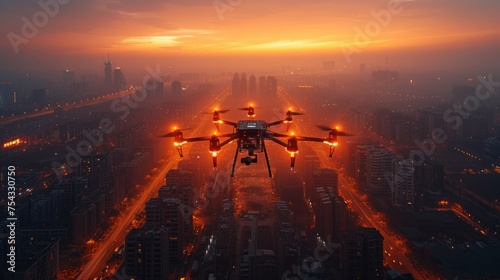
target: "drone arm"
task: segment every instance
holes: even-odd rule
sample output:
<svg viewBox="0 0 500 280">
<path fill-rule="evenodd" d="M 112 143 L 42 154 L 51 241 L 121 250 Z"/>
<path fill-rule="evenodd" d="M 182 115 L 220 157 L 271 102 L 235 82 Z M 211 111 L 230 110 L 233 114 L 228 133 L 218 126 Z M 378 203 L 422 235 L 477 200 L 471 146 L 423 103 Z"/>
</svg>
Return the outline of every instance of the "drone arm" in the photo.
<svg viewBox="0 0 500 280">
<path fill-rule="evenodd" d="M 281 121 L 272 122 L 267 124 L 268 128 L 269 127 L 281 124 L 285 122 L 285 120 L 279 120 Z"/>
<path fill-rule="evenodd" d="M 220 120 L 220 123 L 230 125 L 234 127 L 238 126 L 236 125 L 238 124 L 230 121 L 222 120 Z"/>
<path fill-rule="evenodd" d="M 220 144 L 220 147 L 222 147 L 234 140 L 237 139 L 238 139 L 239 136 L 236 132 L 236 134 L 228 134 L 228 136 L 230 135 L 230 137 L 231 138 L 227 139 Z M 224 137 L 223 135 L 222 137 Z"/>
<path fill-rule="evenodd" d="M 287 144 L 278 139 L 274 138 L 267 138 L 274 142 L 286 148 L 287 148 Z"/>
</svg>

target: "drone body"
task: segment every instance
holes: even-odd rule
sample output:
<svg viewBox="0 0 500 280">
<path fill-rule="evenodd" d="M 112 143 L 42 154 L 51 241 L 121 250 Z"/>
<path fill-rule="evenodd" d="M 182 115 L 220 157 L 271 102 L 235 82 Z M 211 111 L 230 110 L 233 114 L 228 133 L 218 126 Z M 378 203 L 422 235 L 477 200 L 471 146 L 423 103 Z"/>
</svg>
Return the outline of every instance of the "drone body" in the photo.
<svg viewBox="0 0 500 280">
<path fill-rule="evenodd" d="M 233 163 L 231 176 L 233 176 L 237 158 L 239 153 L 246 153 L 247 156 L 241 158 L 241 163 L 248 165 L 252 163 L 257 163 L 257 154 L 264 152 L 270 178 L 272 175 L 266 145 L 266 140 L 272 141 L 284 147 L 290 155 L 290 165 L 292 169 L 294 168 L 295 158 L 299 150 L 298 145 L 298 141 L 308 141 L 325 143 L 330 146 L 329 156 L 332 157 L 334 151 L 337 144 L 337 136 L 349 136 L 351 135 L 323 126 L 317 126 L 321 129 L 330 131 L 327 138 L 322 138 L 303 136 L 288 135 L 273 132 L 269 130 L 269 127 L 280 124 L 287 124 L 287 131 L 292 121 L 292 115 L 300 115 L 304 114 L 293 112 L 289 109 L 284 120 L 268 123 L 263 120 L 240 120 L 237 123 L 220 119 L 220 114 L 229 110 L 215 110 L 213 113 L 213 122 L 219 131 L 219 124 L 224 124 L 232 126 L 236 131 L 233 133 L 191 138 L 184 138 L 181 130 L 176 128 L 173 132 L 160 136 L 163 137 L 173 137 L 175 146 L 180 156 L 183 157 L 182 146 L 188 142 L 209 141 L 209 151 L 212 156 L 214 169 L 217 165 L 217 156 L 223 146 L 235 140 L 237 141 L 237 145 Z M 247 111 L 247 116 L 251 118 L 255 117 L 255 110 L 253 106 L 245 108 L 238 108 L 238 109 Z M 286 143 L 278 139 L 280 137 L 289 137 Z M 218 138 L 225 138 L 229 137 L 221 142 Z"/>
</svg>

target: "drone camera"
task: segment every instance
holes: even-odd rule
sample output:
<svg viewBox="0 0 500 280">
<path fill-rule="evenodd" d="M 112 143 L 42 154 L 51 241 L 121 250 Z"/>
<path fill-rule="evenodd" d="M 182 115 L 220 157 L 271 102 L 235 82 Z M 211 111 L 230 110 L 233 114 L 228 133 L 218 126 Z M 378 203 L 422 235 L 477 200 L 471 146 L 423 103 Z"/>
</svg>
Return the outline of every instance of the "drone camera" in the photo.
<svg viewBox="0 0 500 280">
<path fill-rule="evenodd" d="M 257 156 L 256 154 L 253 158 L 249 156 L 247 157 L 241 158 L 241 163 L 243 163 L 248 166 L 249 165 L 252 163 L 257 163 Z"/>
</svg>

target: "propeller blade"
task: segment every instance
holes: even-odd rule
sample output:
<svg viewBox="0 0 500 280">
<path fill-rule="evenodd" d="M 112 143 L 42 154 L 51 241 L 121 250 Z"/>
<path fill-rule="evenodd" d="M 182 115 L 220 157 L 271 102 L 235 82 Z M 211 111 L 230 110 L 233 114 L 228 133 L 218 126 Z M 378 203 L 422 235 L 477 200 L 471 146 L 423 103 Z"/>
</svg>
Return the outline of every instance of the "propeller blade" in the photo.
<svg viewBox="0 0 500 280">
<path fill-rule="evenodd" d="M 176 133 L 173 132 L 169 133 L 157 136 L 158 137 L 173 137 L 176 135 L 174 134 Z"/>
<path fill-rule="evenodd" d="M 337 135 L 340 136 L 355 136 L 353 134 L 349 134 L 344 132 L 337 131 Z"/>
<path fill-rule="evenodd" d="M 227 110 L 218 110 L 219 113 L 226 113 L 230 111 L 231 110 L 225 109 Z"/>
<path fill-rule="evenodd" d="M 305 115 L 305 113 L 295 112 L 291 112 L 291 115 Z"/>
<path fill-rule="evenodd" d="M 329 131 L 333 130 L 333 129 L 327 126 L 321 125 L 317 125 L 315 126 L 321 130 L 325 131 Z"/>
</svg>

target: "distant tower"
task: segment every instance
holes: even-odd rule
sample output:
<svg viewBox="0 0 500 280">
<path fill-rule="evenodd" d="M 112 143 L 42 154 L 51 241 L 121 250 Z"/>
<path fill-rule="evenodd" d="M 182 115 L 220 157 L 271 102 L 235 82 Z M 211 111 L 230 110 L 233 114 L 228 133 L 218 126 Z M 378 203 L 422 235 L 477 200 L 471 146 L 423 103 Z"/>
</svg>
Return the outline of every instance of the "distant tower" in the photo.
<svg viewBox="0 0 500 280">
<path fill-rule="evenodd" d="M 266 83 L 266 77 L 264 76 L 260 76 L 259 79 L 259 93 L 261 94 L 265 94 L 267 93 L 266 88 L 267 88 Z"/>
<path fill-rule="evenodd" d="M 232 94 L 239 94 L 240 92 L 240 80 L 238 72 L 234 73 L 232 83 Z"/>
<path fill-rule="evenodd" d="M 182 86 L 180 81 L 176 80 L 171 83 L 171 87 L 172 95 L 179 96 L 177 95 L 181 95 L 182 91 Z"/>
<path fill-rule="evenodd" d="M 105 86 L 106 90 L 111 91 L 113 87 L 113 80 L 112 73 L 113 75 L 112 63 L 113 62 L 109 61 L 109 53 L 108 56 L 108 60 L 104 62 L 104 74 Z"/>
<path fill-rule="evenodd" d="M 273 76 L 268 76 L 266 82 L 268 93 L 271 94 L 276 95 L 277 93 L 277 79 Z"/>
<path fill-rule="evenodd" d="M 246 73 L 243 72 L 241 75 L 240 82 L 240 93 L 242 94 L 246 94 L 247 92 L 247 82 Z"/>
<path fill-rule="evenodd" d="M 254 94 L 256 93 L 256 87 L 257 87 L 256 83 L 256 79 L 255 75 L 251 75 L 249 79 L 249 85 L 248 90 L 249 88 L 249 93 Z"/>
<path fill-rule="evenodd" d="M 125 89 L 126 87 L 126 80 L 122 72 L 120 67 L 116 67 L 114 70 L 113 90 L 115 91 L 119 91 Z"/>
</svg>

